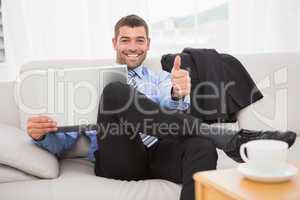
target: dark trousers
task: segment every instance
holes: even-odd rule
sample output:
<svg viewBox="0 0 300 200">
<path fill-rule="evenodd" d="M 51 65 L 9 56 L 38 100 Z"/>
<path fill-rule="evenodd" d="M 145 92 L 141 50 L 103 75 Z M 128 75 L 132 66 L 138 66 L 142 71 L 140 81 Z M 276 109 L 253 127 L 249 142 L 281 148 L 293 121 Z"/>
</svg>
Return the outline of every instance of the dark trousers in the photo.
<svg viewBox="0 0 300 200">
<path fill-rule="evenodd" d="M 211 141 L 198 135 L 196 129 L 191 130 L 187 125 L 200 124 L 199 120 L 191 116 L 175 111 L 167 113 L 160 106 L 149 99 L 126 84 L 117 83 L 113 83 L 105 87 L 103 91 L 100 103 L 98 117 L 99 132 L 98 137 L 98 142 L 100 150 L 95 152 L 96 163 L 95 164 L 95 174 L 102 177 L 126 180 L 138 180 L 155 178 L 168 180 L 173 182 L 182 184 L 181 199 L 186 200 L 194 199 L 194 182 L 192 178 L 193 173 L 199 171 L 215 169 L 217 160 L 216 148 Z M 159 141 L 154 145 L 149 148 L 145 147 L 140 138 L 138 132 L 141 132 L 158 137 Z"/>
</svg>

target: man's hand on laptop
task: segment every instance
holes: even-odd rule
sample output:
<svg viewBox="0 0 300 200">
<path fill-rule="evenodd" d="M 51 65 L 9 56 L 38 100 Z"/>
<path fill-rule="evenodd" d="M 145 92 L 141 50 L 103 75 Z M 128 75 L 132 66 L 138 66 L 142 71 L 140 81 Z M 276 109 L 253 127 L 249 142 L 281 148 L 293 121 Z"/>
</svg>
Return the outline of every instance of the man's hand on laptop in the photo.
<svg viewBox="0 0 300 200">
<path fill-rule="evenodd" d="M 188 71 L 183 69 L 180 69 L 181 63 L 181 57 L 177 55 L 175 58 L 171 74 L 172 78 L 171 80 L 172 82 L 172 97 L 179 99 L 184 97 L 190 94 L 191 88 L 191 81 L 190 76 Z"/>
<path fill-rule="evenodd" d="M 57 123 L 49 117 L 45 116 L 38 116 L 36 117 L 30 117 L 27 122 L 27 132 L 31 138 L 32 138 L 35 140 L 40 140 L 45 137 L 44 136 L 50 132 L 55 131 L 57 131 Z"/>
</svg>

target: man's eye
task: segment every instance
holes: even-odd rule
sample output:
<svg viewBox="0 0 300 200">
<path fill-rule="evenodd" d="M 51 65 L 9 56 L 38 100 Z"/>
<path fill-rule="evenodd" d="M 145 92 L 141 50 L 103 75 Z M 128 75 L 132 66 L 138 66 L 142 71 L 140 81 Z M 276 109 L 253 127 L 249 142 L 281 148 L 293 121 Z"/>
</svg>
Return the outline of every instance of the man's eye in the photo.
<svg viewBox="0 0 300 200">
<path fill-rule="evenodd" d="M 120 41 L 122 42 L 128 42 L 128 40 L 124 39 L 122 40 Z"/>
<path fill-rule="evenodd" d="M 137 40 L 137 42 L 142 43 L 146 42 L 145 41 L 145 40 L 140 39 L 142 40 Z"/>
</svg>

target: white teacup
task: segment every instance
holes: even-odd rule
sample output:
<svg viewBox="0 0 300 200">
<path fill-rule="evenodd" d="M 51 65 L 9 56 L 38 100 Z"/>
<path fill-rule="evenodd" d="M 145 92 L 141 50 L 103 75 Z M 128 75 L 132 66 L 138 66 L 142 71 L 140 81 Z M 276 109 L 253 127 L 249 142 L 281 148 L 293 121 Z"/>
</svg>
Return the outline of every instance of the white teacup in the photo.
<svg viewBox="0 0 300 200">
<path fill-rule="evenodd" d="M 274 140 L 255 140 L 241 145 L 240 150 L 240 154 L 243 161 L 247 163 L 249 168 L 258 172 L 259 173 L 269 174 L 282 172 L 285 168 L 287 163 L 287 157 L 288 145 L 286 142 Z M 245 150 L 247 150 L 247 155 L 246 157 Z"/>
</svg>

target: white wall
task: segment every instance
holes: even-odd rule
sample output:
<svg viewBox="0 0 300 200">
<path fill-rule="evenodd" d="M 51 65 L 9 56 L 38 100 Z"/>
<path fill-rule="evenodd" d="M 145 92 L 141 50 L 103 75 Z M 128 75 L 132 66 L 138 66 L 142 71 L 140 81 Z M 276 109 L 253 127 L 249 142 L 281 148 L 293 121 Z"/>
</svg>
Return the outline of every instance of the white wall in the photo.
<svg viewBox="0 0 300 200">
<path fill-rule="evenodd" d="M 87 22 L 87 16 L 85 0 L 45 0 L 41 1 L 31 0 L 23 0 L 24 19 L 26 30 L 28 35 L 29 49 L 30 54 L 28 59 L 47 59 L 74 58 L 89 57 L 89 44 Z"/>
<path fill-rule="evenodd" d="M 6 18 L 9 19 L 6 25 L 7 40 L 9 40 L 8 49 L 11 54 L 10 62 L 5 65 L 7 67 L 0 67 L 0 81 L 6 80 L 10 80 L 15 78 L 21 64 L 29 60 L 67 59 L 80 59 L 103 58 L 114 57 L 114 52 L 111 43 L 113 32 L 113 26 L 118 18 L 127 14 L 132 13 L 142 14 L 146 7 L 146 1 L 132 0 L 129 2 L 123 2 L 116 0 L 109 1 L 89 0 L 8 0 L 3 1 Z"/>
<path fill-rule="evenodd" d="M 291 52 L 300 51 L 300 0 L 242 0 L 244 1 L 236 0 L 230 0 L 229 9 L 230 38 L 231 52 L 236 53 L 251 53 L 274 52 Z"/>
<path fill-rule="evenodd" d="M 117 19 L 127 14 L 134 13 L 140 15 L 148 21 L 155 12 L 149 9 L 149 0 L 130 0 L 126 1 L 114 0 L 6 0 L 2 1 L 3 7 L 3 12 L 6 51 L 8 57 L 7 62 L 3 65 L 0 64 L 0 81 L 14 79 L 19 69 L 20 65 L 28 60 L 55 59 L 65 59 L 106 58 L 115 56 L 112 48 L 111 41 L 113 34 L 113 27 Z M 249 53 L 272 52 L 293 52 L 300 51 L 300 0 L 229 0 L 229 18 L 230 40 L 230 48 L 232 53 Z M 157 45 L 152 47 L 152 52 L 161 47 Z"/>
<path fill-rule="evenodd" d="M 0 68 L 0 81 L 13 80 L 16 75 L 18 70 L 16 66 L 21 64 L 28 55 L 27 46 L 28 48 L 28 39 L 26 34 L 23 20 L 24 18 L 22 6 L 22 2 L 19 0 L 11 0 L 7 1 L 2 1 L 2 7 L 4 30 L 4 34 L 5 42 L 4 40 L 6 51 L 6 63 L 1 63 Z"/>
<path fill-rule="evenodd" d="M 41 1 L 31 0 L 8 0 L 3 2 L 5 41 L 7 56 L 7 62 L 0 66 L 0 81 L 13 80 L 17 75 L 20 65 L 27 61 L 32 60 L 58 59 L 87 58 L 91 58 L 90 38 L 87 7 L 85 0 L 45 0 Z"/>
</svg>

